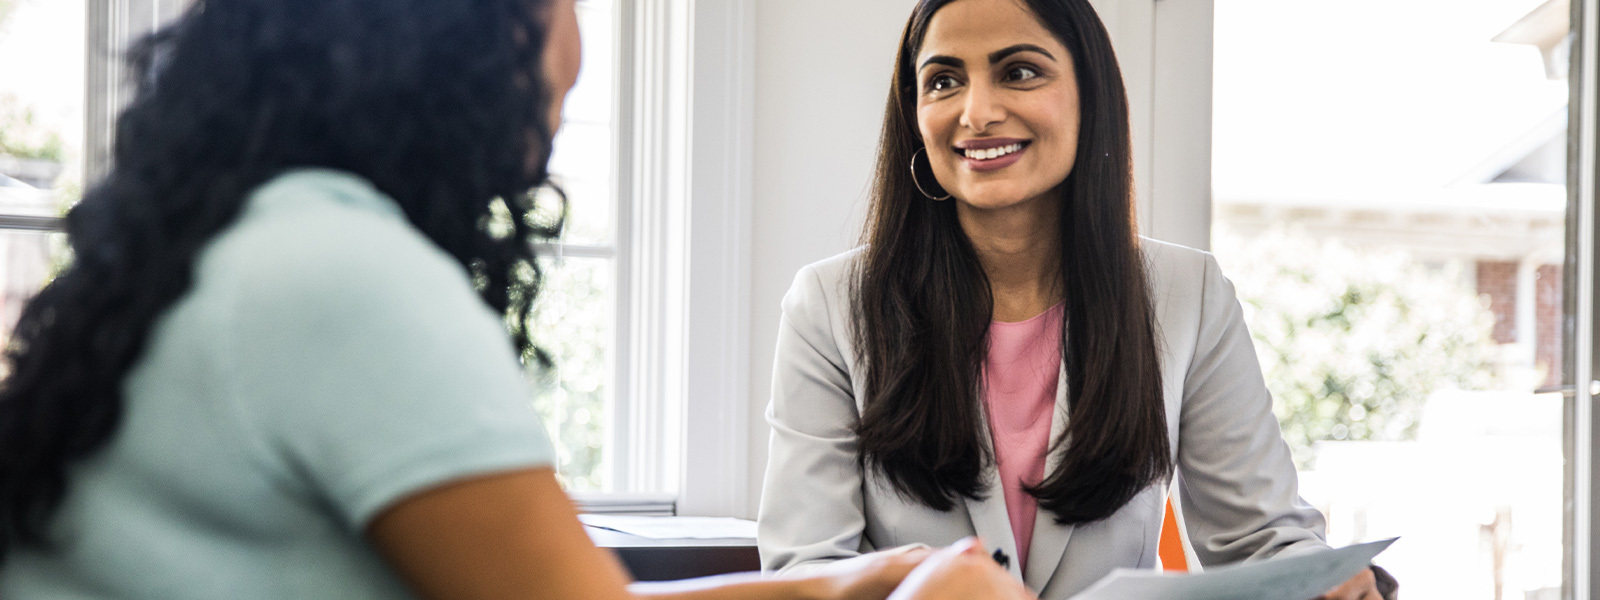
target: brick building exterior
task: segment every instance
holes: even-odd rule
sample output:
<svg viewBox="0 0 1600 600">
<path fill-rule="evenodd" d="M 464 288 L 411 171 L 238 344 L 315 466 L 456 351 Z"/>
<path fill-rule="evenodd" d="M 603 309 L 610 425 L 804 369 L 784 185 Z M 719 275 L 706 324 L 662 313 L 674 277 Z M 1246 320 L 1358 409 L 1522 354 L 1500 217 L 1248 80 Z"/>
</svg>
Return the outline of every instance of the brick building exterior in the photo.
<svg viewBox="0 0 1600 600">
<path fill-rule="evenodd" d="M 1527 281 L 1521 264 L 1515 261 L 1481 260 L 1475 264 L 1475 284 L 1477 292 L 1484 298 L 1495 317 L 1493 339 L 1500 344 L 1519 344 L 1532 353 L 1532 365 L 1540 387 L 1557 386 L 1562 380 L 1562 266 L 1558 264 L 1544 264 L 1533 267 L 1531 281 Z M 1531 301 L 1532 308 L 1521 305 Z"/>
</svg>

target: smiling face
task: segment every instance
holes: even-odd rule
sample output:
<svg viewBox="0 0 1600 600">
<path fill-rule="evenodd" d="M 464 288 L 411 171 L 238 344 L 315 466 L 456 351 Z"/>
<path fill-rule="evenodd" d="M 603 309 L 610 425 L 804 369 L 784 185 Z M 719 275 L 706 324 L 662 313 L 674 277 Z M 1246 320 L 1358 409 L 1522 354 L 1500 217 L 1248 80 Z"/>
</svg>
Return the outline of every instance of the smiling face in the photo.
<svg viewBox="0 0 1600 600">
<path fill-rule="evenodd" d="M 1067 51 L 1020 0 L 958 0 L 940 9 L 932 18 L 915 61 L 917 92 L 917 124 L 938 184 L 970 208 L 999 209 L 1034 203 L 1059 186 L 1071 171 L 1075 161 L 1079 128 L 1079 96 L 1072 60 Z"/>
</svg>

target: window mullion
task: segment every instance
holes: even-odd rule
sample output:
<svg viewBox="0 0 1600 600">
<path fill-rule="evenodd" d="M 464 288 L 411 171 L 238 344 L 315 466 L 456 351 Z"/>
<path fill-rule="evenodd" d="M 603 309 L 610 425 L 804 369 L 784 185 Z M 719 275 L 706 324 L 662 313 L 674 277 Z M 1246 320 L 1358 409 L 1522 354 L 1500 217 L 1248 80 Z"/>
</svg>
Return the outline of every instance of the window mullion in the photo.
<svg viewBox="0 0 1600 600">
<path fill-rule="evenodd" d="M 673 79 L 683 72 L 683 5 L 665 0 L 629 2 L 628 28 L 619 39 L 631 39 L 626 96 L 632 103 L 627 108 L 627 135 L 623 154 L 627 185 L 622 191 L 626 206 L 626 295 L 619 297 L 619 323 L 626 322 L 619 364 L 619 378 L 624 379 L 616 404 L 617 446 L 612 454 L 620 464 L 616 490 L 637 493 L 677 493 L 681 466 L 681 420 L 684 322 L 680 317 L 683 310 L 683 231 L 673 221 L 683 215 L 682 149 L 681 114 L 686 99 Z"/>
<path fill-rule="evenodd" d="M 1600 495 L 1600 474 L 1596 470 L 1596 430 L 1600 416 L 1594 408 L 1597 395 L 1591 383 L 1600 370 L 1594 345 L 1600 326 L 1595 317 L 1596 265 L 1600 253 L 1596 240 L 1600 219 L 1595 201 L 1600 169 L 1600 134 L 1595 131 L 1600 120 L 1600 79 L 1593 73 L 1593 65 L 1600 64 L 1600 0 L 1577 0 L 1572 3 L 1572 21 L 1575 38 L 1570 66 L 1570 128 L 1569 179 L 1565 312 L 1570 324 L 1565 352 L 1565 382 L 1572 391 L 1566 411 L 1566 467 L 1565 598 L 1591 598 L 1600 574 L 1600 538 L 1592 529 L 1600 520 L 1600 504 L 1594 500 Z"/>
</svg>

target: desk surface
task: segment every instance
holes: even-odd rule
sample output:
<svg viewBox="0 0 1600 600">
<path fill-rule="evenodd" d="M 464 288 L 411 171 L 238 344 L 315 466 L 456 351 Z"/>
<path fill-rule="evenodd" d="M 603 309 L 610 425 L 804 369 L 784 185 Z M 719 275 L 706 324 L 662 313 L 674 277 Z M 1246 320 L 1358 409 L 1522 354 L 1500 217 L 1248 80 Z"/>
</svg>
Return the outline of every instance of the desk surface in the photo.
<svg viewBox="0 0 1600 600">
<path fill-rule="evenodd" d="M 632 547 L 756 547 L 756 540 L 752 538 L 695 539 L 687 538 L 662 539 L 648 538 L 617 531 L 585 525 L 585 529 L 596 546 L 607 548 Z"/>
</svg>

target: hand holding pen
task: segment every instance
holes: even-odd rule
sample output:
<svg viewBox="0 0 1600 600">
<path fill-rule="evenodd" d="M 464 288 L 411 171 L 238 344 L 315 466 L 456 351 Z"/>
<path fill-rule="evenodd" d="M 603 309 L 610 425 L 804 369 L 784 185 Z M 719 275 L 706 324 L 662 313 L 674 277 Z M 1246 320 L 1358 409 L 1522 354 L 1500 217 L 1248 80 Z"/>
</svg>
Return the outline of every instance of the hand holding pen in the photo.
<svg viewBox="0 0 1600 600">
<path fill-rule="evenodd" d="M 1033 595 L 998 562 L 1009 563 L 1009 557 L 999 551 L 989 555 L 976 538 L 966 538 L 932 554 L 910 573 L 888 600 L 1037 600 Z"/>
</svg>

